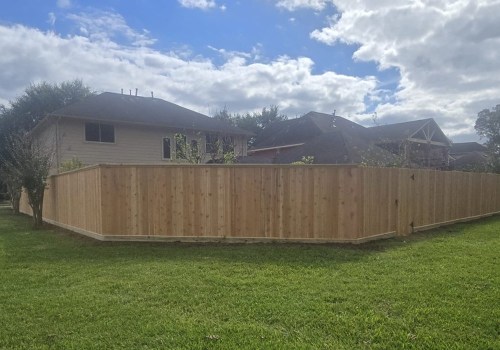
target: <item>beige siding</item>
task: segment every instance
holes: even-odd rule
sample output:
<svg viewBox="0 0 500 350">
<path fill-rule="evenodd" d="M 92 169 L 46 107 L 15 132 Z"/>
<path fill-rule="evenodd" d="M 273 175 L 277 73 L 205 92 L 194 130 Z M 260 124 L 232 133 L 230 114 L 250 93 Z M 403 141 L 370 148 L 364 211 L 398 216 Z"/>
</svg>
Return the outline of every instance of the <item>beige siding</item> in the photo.
<svg viewBox="0 0 500 350">
<path fill-rule="evenodd" d="M 174 135 L 176 131 L 166 128 L 153 127 L 124 124 L 115 124 L 115 143 L 109 143 L 89 142 L 85 141 L 85 121 L 62 118 L 59 122 L 59 143 L 60 163 L 75 157 L 85 164 L 112 163 L 160 164 L 177 161 L 175 159 L 167 160 L 162 159 L 162 145 L 164 137 L 170 137 L 171 143 L 172 157 L 174 157 Z M 205 133 L 183 132 L 187 137 L 188 142 L 193 139 L 197 140 L 203 154 L 205 151 Z M 240 155 L 246 155 L 246 139 L 242 137 L 235 137 L 236 145 L 235 154 Z M 207 161 L 209 157 L 205 156 L 203 161 Z"/>
<path fill-rule="evenodd" d="M 36 141 L 38 146 L 45 152 L 52 155 L 52 169 L 58 169 L 57 146 L 57 142 L 56 138 L 57 132 L 55 123 L 47 122 L 42 125 L 36 133 Z M 50 172 L 51 175 L 57 172 L 55 170 Z"/>
</svg>

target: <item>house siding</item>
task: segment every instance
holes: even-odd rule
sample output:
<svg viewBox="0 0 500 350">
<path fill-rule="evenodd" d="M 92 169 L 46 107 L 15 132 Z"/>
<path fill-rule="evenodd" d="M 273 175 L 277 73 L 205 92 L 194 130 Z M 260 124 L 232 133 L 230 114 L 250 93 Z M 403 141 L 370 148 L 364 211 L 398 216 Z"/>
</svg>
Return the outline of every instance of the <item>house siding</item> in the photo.
<svg viewBox="0 0 500 350">
<path fill-rule="evenodd" d="M 57 142 L 56 138 L 57 132 L 57 127 L 55 123 L 45 123 L 42 127 L 38 132 L 37 142 L 37 146 L 41 148 L 45 153 L 52 155 L 52 163 L 51 168 L 56 170 L 59 166 L 59 162 L 57 148 Z M 54 170 L 49 172 L 51 175 L 57 172 Z"/>
<path fill-rule="evenodd" d="M 174 157 L 174 136 L 178 131 L 167 128 L 134 125 L 128 124 L 113 123 L 115 130 L 115 143 L 85 142 L 85 120 L 61 118 L 59 122 L 59 159 L 61 163 L 75 157 L 87 165 L 102 163 L 162 164 L 170 162 L 180 162 L 176 159 L 164 160 L 162 152 L 163 137 L 171 137 L 172 157 Z M 189 143 L 192 139 L 199 140 L 199 146 L 205 155 L 205 132 L 189 132 L 183 131 Z M 246 137 L 236 136 L 235 141 L 235 155 L 246 155 Z M 204 155 L 203 162 L 208 161 L 211 157 Z M 49 137 L 41 134 L 41 138 Z"/>
</svg>

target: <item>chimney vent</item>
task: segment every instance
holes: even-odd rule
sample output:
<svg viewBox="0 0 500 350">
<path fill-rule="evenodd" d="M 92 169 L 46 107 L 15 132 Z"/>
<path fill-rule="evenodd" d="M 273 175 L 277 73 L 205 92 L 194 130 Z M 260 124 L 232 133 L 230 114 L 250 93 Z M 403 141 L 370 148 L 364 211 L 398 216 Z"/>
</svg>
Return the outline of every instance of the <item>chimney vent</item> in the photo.
<svg viewBox="0 0 500 350">
<path fill-rule="evenodd" d="M 133 90 L 129 89 L 129 95 L 132 96 L 132 91 Z"/>
<path fill-rule="evenodd" d="M 154 98 L 154 94 L 152 90 L 151 93 L 151 97 Z"/>
<path fill-rule="evenodd" d="M 121 94 L 123 95 L 123 87 L 121 90 Z"/>
</svg>

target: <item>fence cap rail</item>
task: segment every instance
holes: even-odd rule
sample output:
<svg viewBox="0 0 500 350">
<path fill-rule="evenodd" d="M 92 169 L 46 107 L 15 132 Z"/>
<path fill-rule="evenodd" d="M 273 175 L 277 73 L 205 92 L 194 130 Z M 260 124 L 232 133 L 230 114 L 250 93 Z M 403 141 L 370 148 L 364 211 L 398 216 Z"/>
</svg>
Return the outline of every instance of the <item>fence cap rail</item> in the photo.
<svg viewBox="0 0 500 350">
<path fill-rule="evenodd" d="M 145 168 L 326 168 L 343 168 L 350 169 L 354 168 L 367 169 L 388 169 L 403 170 L 417 172 L 457 173 L 466 174 L 477 176 L 500 176 L 500 174 L 488 173 L 481 173 L 467 172 L 452 170 L 443 170 L 416 168 L 383 167 L 369 166 L 365 166 L 358 164 L 237 164 L 202 164 L 180 163 L 156 163 L 152 164 L 136 163 L 101 163 L 87 166 L 77 169 L 58 173 L 51 175 L 56 177 L 99 168 L 128 168 L 132 167 Z"/>
<path fill-rule="evenodd" d="M 231 164 L 201 164 L 181 163 L 159 164 L 153 164 L 115 163 L 102 163 L 95 166 L 104 168 L 107 167 L 142 167 L 146 168 L 157 167 L 196 167 L 200 168 L 204 167 L 237 168 L 261 168 L 265 167 L 272 168 L 284 168 L 307 167 L 327 167 L 350 168 L 357 168 L 361 166 L 357 164 L 237 164 L 239 163 Z"/>
</svg>

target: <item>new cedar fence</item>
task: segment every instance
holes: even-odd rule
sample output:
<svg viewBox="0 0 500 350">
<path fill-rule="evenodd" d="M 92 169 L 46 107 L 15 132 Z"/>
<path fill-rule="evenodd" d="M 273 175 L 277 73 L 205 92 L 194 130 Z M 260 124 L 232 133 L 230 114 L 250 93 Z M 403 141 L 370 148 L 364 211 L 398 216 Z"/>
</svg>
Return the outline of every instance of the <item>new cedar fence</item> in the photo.
<svg viewBox="0 0 500 350">
<path fill-rule="evenodd" d="M 137 165 L 99 165 L 49 177 L 44 204 L 44 219 L 49 222 L 103 240 L 245 240 L 288 240 L 318 242 L 360 242 L 371 239 L 409 234 L 413 231 L 500 213 L 500 175 L 488 174 L 409 169 L 324 165 L 163 165 L 159 166 Z M 31 213 L 24 194 L 21 207 L 24 213 Z"/>
</svg>

